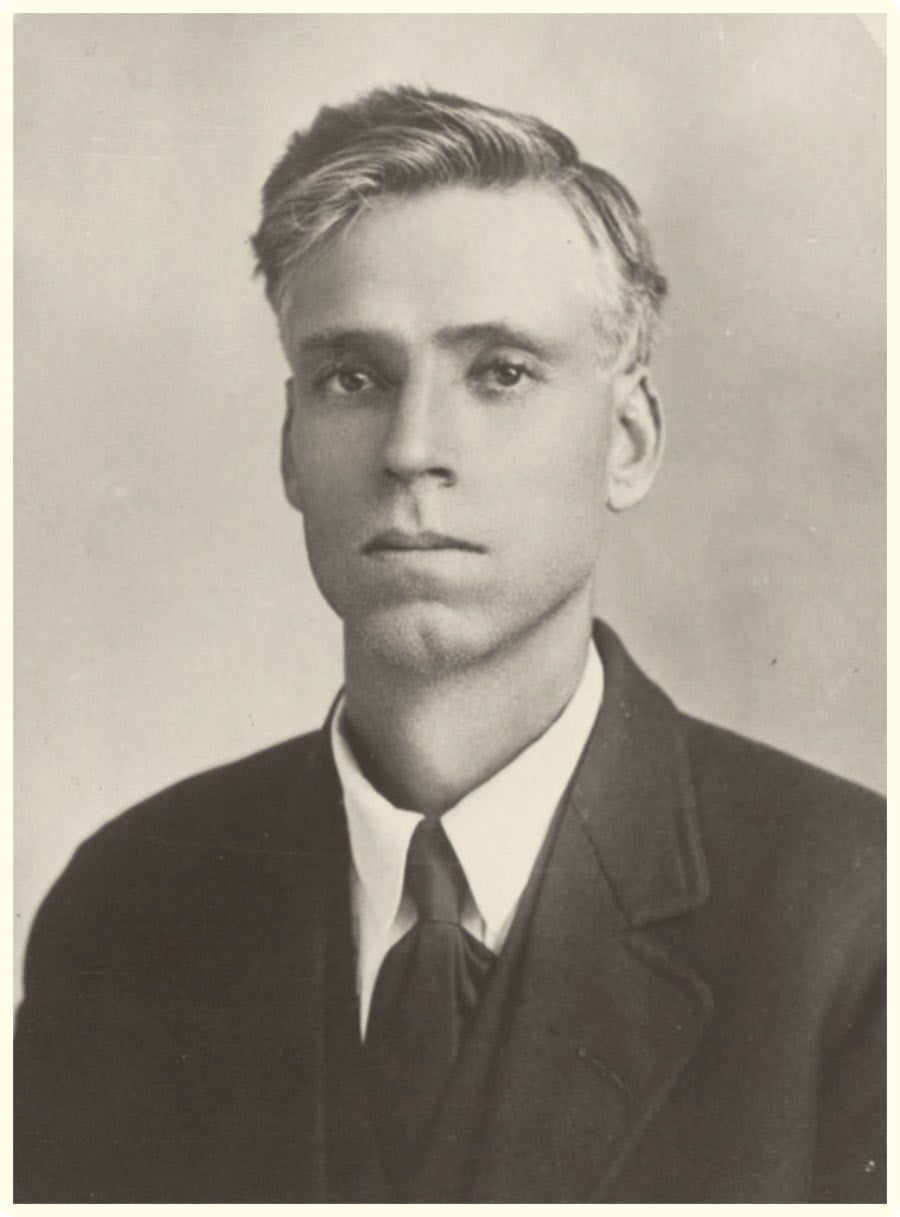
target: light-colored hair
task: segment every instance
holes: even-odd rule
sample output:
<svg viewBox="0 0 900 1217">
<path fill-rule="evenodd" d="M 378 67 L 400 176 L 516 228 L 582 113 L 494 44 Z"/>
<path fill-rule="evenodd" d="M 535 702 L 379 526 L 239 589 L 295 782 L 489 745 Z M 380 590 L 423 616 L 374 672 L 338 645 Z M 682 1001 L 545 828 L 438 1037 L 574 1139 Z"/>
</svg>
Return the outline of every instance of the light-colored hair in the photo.
<svg viewBox="0 0 900 1217">
<path fill-rule="evenodd" d="M 270 303 L 280 313 L 286 272 L 339 233 L 384 195 L 406 195 L 451 185 L 503 188 L 529 182 L 544 184 L 558 191 L 571 206 L 593 248 L 597 264 L 600 352 L 604 364 L 627 358 L 629 364 L 647 363 L 667 283 L 654 261 L 649 238 L 637 206 L 625 187 L 609 173 L 582 161 L 571 139 L 537 118 L 496 109 L 451 94 L 401 87 L 375 90 L 350 106 L 322 108 L 308 131 L 295 133 L 264 185 L 262 221 L 251 240 Z"/>
</svg>

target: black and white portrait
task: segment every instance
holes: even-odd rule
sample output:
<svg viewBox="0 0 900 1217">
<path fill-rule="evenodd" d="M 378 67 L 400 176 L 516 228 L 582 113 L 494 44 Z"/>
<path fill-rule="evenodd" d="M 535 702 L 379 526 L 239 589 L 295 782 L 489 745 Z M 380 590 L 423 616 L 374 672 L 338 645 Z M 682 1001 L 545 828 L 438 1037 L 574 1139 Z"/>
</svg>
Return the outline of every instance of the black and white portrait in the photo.
<svg viewBox="0 0 900 1217">
<path fill-rule="evenodd" d="M 16 1201 L 131 1203 L 847 1203 L 884 1201 L 884 759 L 885 23 L 878 15 L 20 14 L 15 21 L 16 892 Z"/>
</svg>

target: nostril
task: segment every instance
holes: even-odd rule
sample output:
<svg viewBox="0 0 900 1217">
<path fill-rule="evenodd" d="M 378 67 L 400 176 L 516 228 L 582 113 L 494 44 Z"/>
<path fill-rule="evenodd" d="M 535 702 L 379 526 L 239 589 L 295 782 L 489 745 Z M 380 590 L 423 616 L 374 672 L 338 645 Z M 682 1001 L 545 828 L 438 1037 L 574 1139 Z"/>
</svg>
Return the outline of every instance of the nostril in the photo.
<svg viewBox="0 0 900 1217">
<path fill-rule="evenodd" d="M 458 475 L 448 466 L 404 467 L 393 464 L 385 464 L 384 473 L 388 480 L 406 484 L 411 484 L 422 479 L 429 479 L 446 486 L 454 485 Z"/>
<path fill-rule="evenodd" d="M 456 476 L 453 470 L 445 466 L 436 466 L 426 471 L 426 476 L 431 476 L 445 485 L 450 485 L 454 484 L 456 480 Z"/>
</svg>

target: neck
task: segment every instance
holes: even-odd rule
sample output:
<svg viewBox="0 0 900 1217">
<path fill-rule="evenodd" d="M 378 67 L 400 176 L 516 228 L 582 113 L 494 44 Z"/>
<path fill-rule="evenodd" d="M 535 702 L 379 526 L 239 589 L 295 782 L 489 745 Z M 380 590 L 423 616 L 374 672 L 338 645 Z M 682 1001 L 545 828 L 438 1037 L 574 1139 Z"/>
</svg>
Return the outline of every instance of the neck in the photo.
<svg viewBox="0 0 900 1217">
<path fill-rule="evenodd" d="M 476 662 L 437 672 L 412 670 L 389 664 L 345 636 L 345 670 L 346 724 L 355 756 L 367 779 L 396 806 L 429 814 L 441 814 L 496 773 L 545 732 L 569 702 L 582 675 L 590 641 L 591 621 L 589 600 L 572 606 L 513 643 Z"/>
</svg>

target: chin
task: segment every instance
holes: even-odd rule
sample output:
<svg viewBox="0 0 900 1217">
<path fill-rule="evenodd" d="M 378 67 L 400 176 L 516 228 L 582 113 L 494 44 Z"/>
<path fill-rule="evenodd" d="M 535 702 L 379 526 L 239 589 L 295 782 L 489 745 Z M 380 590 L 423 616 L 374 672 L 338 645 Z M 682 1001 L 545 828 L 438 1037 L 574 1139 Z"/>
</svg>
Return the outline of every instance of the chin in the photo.
<svg viewBox="0 0 900 1217">
<path fill-rule="evenodd" d="M 344 617 L 345 636 L 354 648 L 378 658 L 384 663 L 417 674 L 434 673 L 435 675 L 481 662 L 496 649 L 498 641 L 489 625 L 476 614 L 435 602 L 413 602 L 407 604 L 386 606 L 367 612 L 359 617 L 348 615 Z"/>
</svg>

